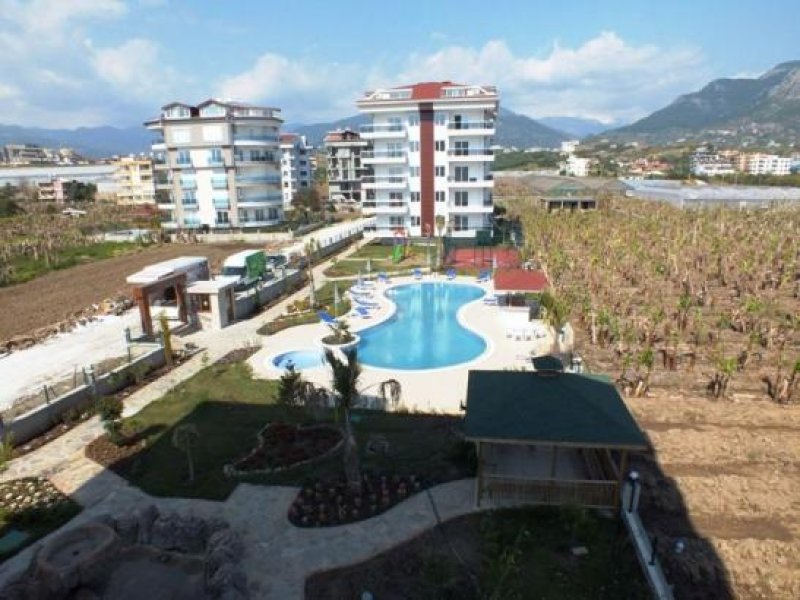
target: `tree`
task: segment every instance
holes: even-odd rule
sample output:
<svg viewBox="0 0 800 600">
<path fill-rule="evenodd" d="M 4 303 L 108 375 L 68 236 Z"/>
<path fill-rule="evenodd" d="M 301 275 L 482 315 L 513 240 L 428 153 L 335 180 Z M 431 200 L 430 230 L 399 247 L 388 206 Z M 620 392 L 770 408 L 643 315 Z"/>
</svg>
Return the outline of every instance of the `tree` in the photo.
<svg viewBox="0 0 800 600">
<path fill-rule="evenodd" d="M 561 338 L 564 326 L 567 324 L 570 308 L 565 300 L 556 296 L 547 290 L 541 293 L 540 304 L 544 311 L 544 320 L 553 331 L 554 335 L 554 351 L 558 354 L 562 353 L 561 342 Z"/>
<path fill-rule="evenodd" d="M 313 270 L 314 262 L 318 250 L 320 246 L 318 241 L 314 238 L 309 238 L 304 245 L 304 249 L 306 254 L 308 274 L 310 287 L 309 301 L 312 309 L 316 306 L 315 286 Z"/>
<path fill-rule="evenodd" d="M 332 369 L 332 387 L 336 395 L 336 401 L 337 411 L 341 410 L 343 415 L 345 443 L 344 448 L 344 463 L 345 475 L 349 486 L 354 493 L 361 493 L 361 480 L 357 446 L 350 418 L 350 412 L 359 399 L 358 385 L 362 369 L 357 356 L 357 350 L 354 348 L 344 352 L 346 360 L 342 360 L 330 349 L 326 348 L 325 353 L 326 360 Z"/>
<path fill-rule="evenodd" d="M 100 398 L 97 404 L 97 412 L 110 440 L 116 445 L 120 445 L 121 439 L 122 423 L 121 421 L 123 409 L 122 401 L 115 397 L 109 396 Z"/>
<path fill-rule="evenodd" d="M 446 223 L 445 217 L 441 214 L 435 215 L 435 225 L 437 232 L 439 236 L 439 247 L 438 251 L 439 255 L 439 263 L 437 266 L 441 267 L 445 260 L 444 253 L 444 243 L 443 234 L 445 229 Z"/>
<path fill-rule="evenodd" d="M 319 193 L 315 187 L 299 189 L 294 195 L 291 202 L 292 206 L 293 207 L 304 212 L 306 216 L 306 221 L 308 221 L 308 212 L 316 213 L 321 211 L 321 198 Z"/>
<path fill-rule="evenodd" d="M 287 365 L 284 373 L 279 380 L 279 385 L 277 401 L 281 404 L 291 406 L 295 406 L 299 405 L 301 401 L 304 381 L 301 374 L 292 363 Z"/>
<path fill-rule="evenodd" d="M 64 182 L 64 191 L 65 201 L 69 203 L 86 202 L 93 202 L 95 199 L 97 188 L 96 184 L 89 183 L 89 184 L 73 180 L 69 182 Z"/>
<path fill-rule="evenodd" d="M 392 403 L 393 408 L 396 408 L 401 398 L 402 388 L 400 382 L 394 379 L 389 379 L 380 383 L 379 388 L 379 393 L 385 404 L 387 400 Z"/>
<path fill-rule="evenodd" d="M 178 425 L 173 431 L 172 438 L 172 444 L 174 448 L 184 451 L 187 457 L 189 475 L 188 479 L 189 483 L 194 481 L 194 465 L 192 453 L 192 449 L 196 446 L 199 440 L 199 433 L 195 425 L 191 423 Z"/>
</svg>

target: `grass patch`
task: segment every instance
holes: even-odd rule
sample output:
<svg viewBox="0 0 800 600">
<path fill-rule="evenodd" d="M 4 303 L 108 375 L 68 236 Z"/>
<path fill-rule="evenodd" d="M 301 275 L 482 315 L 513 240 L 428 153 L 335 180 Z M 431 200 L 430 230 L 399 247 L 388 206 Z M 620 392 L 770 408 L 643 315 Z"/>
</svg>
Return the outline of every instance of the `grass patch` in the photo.
<svg viewBox="0 0 800 600">
<path fill-rule="evenodd" d="M 37 260 L 30 256 L 15 256 L 11 261 L 13 272 L 10 278 L 6 281 L 5 285 L 11 285 L 26 282 L 52 271 L 72 267 L 76 265 L 93 262 L 138 251 L 142 248 L 141 244 L 130 242 L 101 242 L 90 245 L 68 247 L 57 250 L 48 263 L 41 255 Z"/>
<path fill-rule="evenodd" d="M 301 485 L 311 479 L 325 479 L 342 476 L 342 456 L 338 454 L 318 463 L 299 467 L 280 473 L 228 479 L 223 473 L 223 466 L 243 456 L 256 446 L 256 433 L 268 422 L 281 421 L 299 424 L 333 421 L 333 411 L 323 411 L 315 422 L 304 410 L 275 404 L 278 382 L 253 379 L 246 363 L 212 364 L 125 422 L 126 429 L 139 431 L 145 446 L 134 454 L 123 458 L 109 467 L 145 492 L 158 496 L 173 496 L 224 500 L 241 481 L 262 484 Z M 417 475 L 432 483 L 468 476 L 474 472 L 474 459 L 458 434 L 461 419 L 446 416 L 354 411 L 354 426 L 362 457 L 363 468 L 379 472 Z M 196 479 L 191 484 L 187 480 L 186 455 L 172 446 L 172 432 L 175 426 L 192 423 L 199 432 L 199 442 L 193 451 Z M 386 440 L 390 446 L 387 454 L 369 454 L 366 443 L 376 434 Z"/>
<path fill-rule="evenodd" d="M 327 282 L 320 288 L 316 289 L 315 293 L 318 306 L 315 310 L 310 310 L 308 299 L 301 299 L 290 305 L 289 312 L 286 316 L 282 316 L 261 326 L 256 332 L 262 335 L 271 335 L 288 328 L 300 325 L 317 323 L 319 319 L 316 310 L 325 310 L 333 315 L 334 309 L 333 298 L 334 294 L 334 282 Z M 351 303 L 344 293 L 353 281 L 344 280 L 335 283 L 338 288 L 340 299 L 336 313 L 340 316 L 346 314 L 351 310 Z"/>
<path fill-rule="evenodd" d="M 377 597 L 487 599 L 559 598 L 582 599 L 643 599 L 651 597 L 632 549 L 618 522 L 586 510 L 570 508 L 536 507 L 475 514 L 455 519 L 387 552 L 358 565 L 311 576 L 306 583 L 306 598 L 335 600 L 356 597 L 361 590 L 369 590 Z M 584 546 L 589 552 L 584 556 L 572 556 L 571 547 Z M 463 563 L 453 556 L 454 547 Z"/>
</svg>

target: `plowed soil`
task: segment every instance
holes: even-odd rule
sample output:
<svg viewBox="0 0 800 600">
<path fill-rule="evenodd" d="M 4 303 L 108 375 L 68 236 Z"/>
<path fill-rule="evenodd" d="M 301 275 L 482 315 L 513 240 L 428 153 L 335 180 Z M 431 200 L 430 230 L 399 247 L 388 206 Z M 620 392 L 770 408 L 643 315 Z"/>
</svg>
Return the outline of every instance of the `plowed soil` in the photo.
<svg viewBox="0 0 800 600">
<path fill-rule="evenodd" d="M 658 390 L 648 398 L 630 398 L 625 400 L 654 445 L 655 456 L 634 466 L 643 470 L 647 500 L 643 499 L 642 514 L 647 528 L 660 539 L 668 569 L 668 577 L 677 584 L 676 598 L 720 597 L 779 599 L 800 598 L 800 405 L 781 406 L 760 397 L 734 394 L 732 399 L 716 401 Z M 679 556 L 667 550 L 677 538 L 685 538 L 687 550 Z"/>
<path fill-rule="evenodd" d="M 179 244 L 175 243 L 145 248 L 138 252 L 52 272 L 26 283 L 8 287 L 0 288 L 0 341 L 16 335 L 29 333 L 38 328 L 53 324 L 91 305 L 119 295 L 129 295 L 130 291 L 125 281 L 127 276 L 153 263 L 184 255 L 205 256 L 210 259 L 212 272 L 218 270 L 222 261 L 229 255 L 243 249 L 257 247 L 251 244 Z"/>
</svg>

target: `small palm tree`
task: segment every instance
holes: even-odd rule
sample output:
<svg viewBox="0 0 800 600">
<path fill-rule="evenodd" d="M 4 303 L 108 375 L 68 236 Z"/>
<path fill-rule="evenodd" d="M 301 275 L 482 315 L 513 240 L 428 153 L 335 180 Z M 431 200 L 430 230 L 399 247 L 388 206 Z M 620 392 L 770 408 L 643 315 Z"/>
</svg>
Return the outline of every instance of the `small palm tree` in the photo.
<svg viewBox="0 0 800 600">
<path fill-rule="evenodd" d="M 344 448 L 344 462 L 345 474 L 349 486 L 354 493 L 361 493 L 361 480 L 357 446 L 350 418 L 350 412 L 359 398 L 358 384 L 362 369 L 357 357 L 357 352 L 354 348 L 345 352 L 346 361 L 341 360 L 331 349 L 325 349 L 325 357 L 332 370 L 332 386 L 336 395 L 337 411 L 341 408 L 343 415 L 345 443 Z"/>
<path fill-rule="evenodd" d="M 315 286 L 313 272 L 314 260 L 317 252 L 320 246 L 318 240 L 311 238 L 305 242 L 304 247 L 307 260 L 307 265 L 310 287 L 310 296 L 309 294 L 310 305 L 312 309 L 316 306 Z"/>
<path fill-rule="evenodd" d="M 192 453 L 192 449 L 197 445 L 200 436 L 195 424 L 187 423 L 178 426 L 173 430 L 172 439 L 172 446 L 186 453 L 188 464 L 189 478 L 189 482 L 194 482 L 194 465 Z"/>
<path fill-rule="evenodd" d="M 545 321 L 553 331 L 554 335 L 554 350 L 556 354 L 561 354 L 561 336 L 563 328 L 567 324 L 570 308 L 566 301 L 558 297 L 547 291 L 541 293 L 540 302 L 541 307 L 545 309 L 544 316 Z"/>
</svg>

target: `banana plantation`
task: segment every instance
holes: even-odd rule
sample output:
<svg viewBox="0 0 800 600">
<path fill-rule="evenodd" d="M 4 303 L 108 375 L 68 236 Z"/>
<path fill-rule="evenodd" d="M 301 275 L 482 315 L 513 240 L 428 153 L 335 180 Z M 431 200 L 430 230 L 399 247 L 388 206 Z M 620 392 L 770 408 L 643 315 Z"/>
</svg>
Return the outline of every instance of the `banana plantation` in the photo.
<svg viewBox="0 0 800 600">
<path fill-rule="evenodd" d="M 524 256 L 547 273 L 560 304 L 565 307 L 576 334 L 576 351 L 583 356 L 592 371 L 612 374 L 625 394 L 643 397 L 654 386 L 693 396 L 705 394 L 714 399 L 731 398 L 734 394 L 786 404 L 800 400 L 800 211 L 786 207 L 757 211 L 729 209 L 681 210 L 668 205 L 615 197 L 604 203 L 602 210 L 591 212 L 547 212 L 520 203 L 507 207 L 521 218 L 525 233 Z"/>
</svg>

